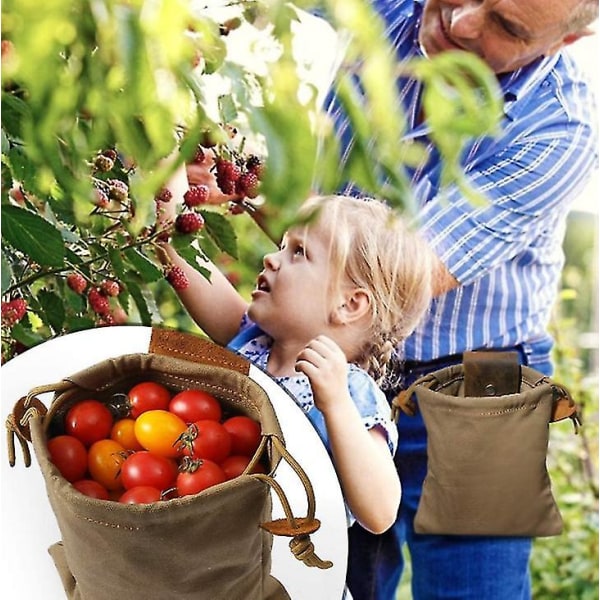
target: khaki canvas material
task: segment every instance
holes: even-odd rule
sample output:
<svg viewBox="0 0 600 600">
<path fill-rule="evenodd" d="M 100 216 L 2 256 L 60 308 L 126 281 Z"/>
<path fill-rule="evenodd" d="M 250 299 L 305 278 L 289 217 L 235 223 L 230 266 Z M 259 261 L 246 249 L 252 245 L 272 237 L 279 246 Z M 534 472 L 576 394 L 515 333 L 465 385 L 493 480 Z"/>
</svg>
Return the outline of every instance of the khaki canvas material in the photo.
<svg viewBox="0 0 600 600">
<path fill-rule="evenodd" d="M 552 492 L 546 461 L 549 438 L 549 422 L 570 416 L 575 422 L 575 404 L 566 390 L 535 370 L 522 366 L 519 371 L 519 393 L 473 397 L 465 396 L 465 372 L 464 363 L 439 370 L 416 381 L 409 389 L 394 400 L 395 409 L 410 413 L 418 409 L 422 414 L 427 432 L 427 471 L 414 524 L 416 532 L 422 534 L 506 536 L 554 536 L 562 532 L 562 519 Z M 410 399 L 414 391 L 416 404 Z"/>
</svg>

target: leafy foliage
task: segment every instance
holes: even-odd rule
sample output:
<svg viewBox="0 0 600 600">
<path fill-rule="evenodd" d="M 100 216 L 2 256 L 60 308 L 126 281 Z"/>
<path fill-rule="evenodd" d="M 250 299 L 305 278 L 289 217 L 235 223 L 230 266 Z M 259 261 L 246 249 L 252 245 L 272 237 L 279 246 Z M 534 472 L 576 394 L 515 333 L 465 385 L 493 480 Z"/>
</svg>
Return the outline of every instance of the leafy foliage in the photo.
<svg viewBox="0 0 600 600">
<path fill-rule="evenodd" d="M 303 8 L 327 14 L 348 63 L 353 65 L 353 78 L 336 81 L 356 131 L 356 152 L 342 168 L 332 126 L 320 107 L 318 86 L 303 71 L 294 42 L 304 13 L 289 3 L 228 2 L 208 1 L 204 7 L 184 0 L 131 1 L 87 0 L 74 5 L 66 0 L 53 0 L 40 5 L 29 0 L 6 0 L 2 6 L 2 283 L 3 312 L 2 360 L 46 338 L 87 327 L 132 321 L 148 325 L 163 320 L 156 294 L 164 294 L 165 269 L 157 258 L 158 243 L 165 234 L 155 224 L 156 205 L 165 181 L 181 164 L 196 161 L 198 149 L 239 164 L 254 152 L 264 161 L 258 198 L 233 207 L 235 213 L 262 205 L 272 237 L 279 236 L 315 185 L 325 193 L 337 190 L 343 181 L 355 178 L 369 194 L 382 196 L 400 210 L 413 209 L 403 167 L 420 156 L 416 147 L 399 143 L 404 127 L 395 85 L 397 66 L 384 38 L 382 22 L 365 0 L 330 0 L 303 3 Z M 500 101 L 490 72 L 477 58 L 467 55 L 447 58 L 439 68 L 414 66 L 416 75 L 424 79 L 432 105 L 454 117 L 431 120 L 448 162 L 448 181 L 459 175 L 458 157 L 465 138 L 493 131 Z M 206 255 L 240 257 L 231 208 L 226 204 L 192 208 L 204 221 L 201 230 L 173 234 L 173 241 L 186 260 L 202 273 Z M 235 59 L 232 49 L 243 38 L 268 48 L 253 64 Z M 248 42 L 246 55 L 255 52 Z M 480 114 L 492 115 L 484 123 Z"/>
</svg>

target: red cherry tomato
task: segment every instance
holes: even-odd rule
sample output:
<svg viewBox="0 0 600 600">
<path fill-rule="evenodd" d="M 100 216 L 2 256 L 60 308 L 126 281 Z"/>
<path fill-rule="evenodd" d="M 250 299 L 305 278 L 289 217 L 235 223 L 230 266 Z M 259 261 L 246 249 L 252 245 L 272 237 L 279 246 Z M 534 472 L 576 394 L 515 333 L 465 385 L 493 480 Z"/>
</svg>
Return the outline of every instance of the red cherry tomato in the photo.
<svg viewBox="0 0 600 600">
<path fill-rule="evenodd" d="M 229 432 L 232 440 L 232 454 L 240 454 L 249 456 L 253 456 L 260 443 L 261 437 L 261 428 L 259 423 L 252 418 L 242 415 L 238 415 L 228 418 L 223 424 L 224 428 Z"/>
<path fill-rule="evenodd" d="M 220 465 L 228 480 L 240 476 L 245 470 L 250 462 L 252 457 L 243 455 L 229 455 Z M 264 466 L 259 461 L 250 472 L 253 473 L 266 473 Z"/>
<path fill-rule="evenodd" d="M 110 438 L 119 443 L 127 450 L 136 451 L 144 449 L 135 436 L 135 419 L 128 418 L 124 418 L 118 420 L 114 423 L 110 433 Z"/>
<path fill-rule="evenodd" d="M 48 449 L 52 463 L 56 466 L 64 478 L 69 482 L 73 482 L 83 478 L 88 468 L 88 457 L 86 448 L 78 438 L 68 435 L 60 435 L 50 439 L 47 444 Z"/>
<path fill-rule="evenodd" d="M 230 454 L 232 444 L 230 435 L 223 425 L 213 420 L 200 420 L 191 424 L 184 435 L 182 441 L 184 455 L 194 458 L 208 459 L 217 463 L 221 462 Z"/>
<path fill-rule="evenodd" d="M 145 451 L 140 451 L 132 454 L 124 461 L 121 467 L 121 475 L 123 486 L 127 489 L 143 486 L 157 488 L 162 491 L 173 487 L 177 474 L 177 465 L 173 460 Z"/>
<path fill-rule="evenodd" d="M 71 484 L 81 493 L 90 497 L 102 500 L 109 500 L 109 494 L 107 489 L 95 480 L 89 479 L 82 479 Z"/>
<path fill-rule="evenodd" d="M 218 400 L 213 396 L 205 391 L 197 389 L 191 389 L 180 392 L 173 397 L 169 405 L 169 411 L 177 415 L 188 424 L 192 423 L 199 420 L 211 420 L 220 421 L 222 416 L 222 409 Z"/>
<path fill-rule="evenodd" d="M 128 397 L 130 409 L 130 416 L 136 418 L 145 412 L 151 410 L 167 410 L 171 397 L 170 391 L 165 387 L 157 382 L 149 381 L 145 381 L 135 385 L 129 390 Z"/>
<path fill-rule="evenodd" d="M 87 399 L 78 402 L 69 409 L 65 417 L 65 433 L 78 438 L 88 447 L 98 440 L 106 438 L 109 436 L 113 423 L 113 416 L 107 406 L 99 401 L 91 399 Z"/>
<path fill-rule="evenodd" d="M 93 479 L 109 490 L 117 490 L 123 488 L 120 473 L 121 467 L 128 454 L 123 446 L 111 439 L 104 439 L 96 442 L 91 446 L 88 452 L 88 469 Z"/>
<path fill-rule="evenodd" d="M 146 504 L 156 502 L 161 500 L 161 491 L 158 489 L 151 486 L 136 486 L 125 491 L 119 498 L 119 502 L 129 504 Z"/>
<path fill-rule="evenodd" d="M 176 415 L 165 410 L 153 410 L 142 413 L 136 420 L 134 429 L 136 438 L 145 449 L 151 452 L 165 457 L 172 458 L 179 456 L 180 453 L 178 441 L 180 437 L 187 429 L 185 422 Z"/>
<path fill-rule="evenodd" d="M 193 471 L 183 471 L 178 474 L 176 482 L 177 491 L 179 496 L 192 495 L 200 492 L 216 484 L 226 481 L 226 475 L 219 465 L 210 460 L 202 459 L 204 460 L 192 461 L 196 465 Z"/>
</svg>

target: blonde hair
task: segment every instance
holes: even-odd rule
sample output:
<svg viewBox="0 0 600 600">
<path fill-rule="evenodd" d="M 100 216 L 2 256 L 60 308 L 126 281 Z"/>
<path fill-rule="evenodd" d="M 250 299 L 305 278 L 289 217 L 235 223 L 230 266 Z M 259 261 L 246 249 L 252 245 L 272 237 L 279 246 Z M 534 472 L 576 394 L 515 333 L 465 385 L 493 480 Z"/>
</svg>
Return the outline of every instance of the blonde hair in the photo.
<svg viewBox="0 0 600 600">
<path fill-rule="evenodd" d="M 431 302 L 434 265 L 432 252 L 415 228 L 384 203 L 373 199 L 359 199 L 346 196 L 315 196 L 306 201 L 300 212 L 301 217 L 309 221 L 315 217 L 319 226 L 330 238 L 330 256 L 333 275 L 332 289 L 338 289 L 348 279 L 353 285 L 367 290 L 370 296 L 370 320 L 357 356 L 351 360 L 365 369 L 379 382 L 383 381 L 394 349 L 398 343 L 412 333 L 426 312 Z"/>
</svg>

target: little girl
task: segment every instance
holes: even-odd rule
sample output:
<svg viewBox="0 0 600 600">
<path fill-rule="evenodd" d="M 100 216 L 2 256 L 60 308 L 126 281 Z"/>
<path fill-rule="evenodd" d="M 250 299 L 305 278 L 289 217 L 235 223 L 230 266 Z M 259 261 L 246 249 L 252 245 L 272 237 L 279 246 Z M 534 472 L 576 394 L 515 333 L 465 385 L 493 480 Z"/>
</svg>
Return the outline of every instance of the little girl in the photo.
<svg viewBox="0 0 600 600">
<path fill-rule="evenodd" d="M 397 431 L 390 419 L 390 407 L 376 382 L 385 376 L 386 365 L 396 344 L 413 331 L 431 301 L 431 259 L 426 243 L 382 202 L 335 196 L 310 198 L 302 207 L 297 225 L 287 230 L 278 251 L 266 255 L 249 304 L 235 289 L 213 263 L 202 263 L 212 273 L 210 282 L 189 265 L 166 242 L 164 260 L 182 268 L 191 284 L 177 293 L 192 318 L 214 342 L 232 348 L 262 368 L 290 392 L 316 428 L 331 455 L 349 511 L 369 532 L 382 533 L 395 521 L 401 495 L 400 484 L 392 458 L 397 442 Z M 182 197 L 188 184 L 183 170 L 169 184 L 174 199 Z M 159 215 L 159 224 L 168 223 L 170 215 Z"/>
</svg>

